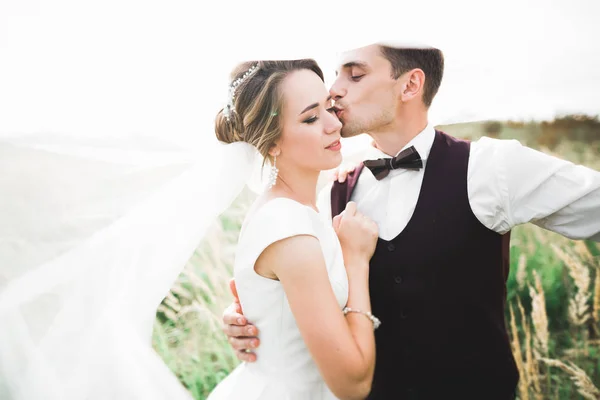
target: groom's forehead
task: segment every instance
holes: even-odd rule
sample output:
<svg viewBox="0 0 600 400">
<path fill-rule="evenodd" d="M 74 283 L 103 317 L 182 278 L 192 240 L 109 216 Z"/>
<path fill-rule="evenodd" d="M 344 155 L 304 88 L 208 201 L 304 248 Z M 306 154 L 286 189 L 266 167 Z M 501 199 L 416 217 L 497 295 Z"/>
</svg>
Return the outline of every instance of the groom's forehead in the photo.
<svg viewBox="0 0 600 400">
<path fill-rule="evenodd" d="M 337 60 L 337 65 L 336 67 L 338 71 L 344 68 L 355 66 L 368 66 L 373 63 L 375 57 L 380 54 L 379 49 L 377 45 L 374 45 L 365 47 L 348 50 L 343 52 L 338 55 Z"/>
<path fill-rule="evenodd" d="M 401 50 L 408 49 L 432 49 L 436 47 L 428 43 L 421 41 L 405 39 L 406 40 L 381 40 L 360 46 L 352 49 L 339 52 L 337 58 L 336 73 L 340 72 L 345 68 L 357 66 L 362 66 L 368 68 L 386 67 L 389 61 L 385 55 L 383 50 L 388 48 Z"/>
</svg>

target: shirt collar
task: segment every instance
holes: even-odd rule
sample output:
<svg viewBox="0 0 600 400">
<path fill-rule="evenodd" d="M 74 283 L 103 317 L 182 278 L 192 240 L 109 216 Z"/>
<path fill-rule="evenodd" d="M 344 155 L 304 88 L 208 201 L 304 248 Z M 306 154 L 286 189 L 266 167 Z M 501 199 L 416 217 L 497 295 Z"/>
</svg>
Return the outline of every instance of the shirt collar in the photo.
<svg viewBox="0 0 600 400">
<path fill-rule="evenodd" d="M 433 126 L 428 124 L 426 128 L 417 135 L 402 148 L 399 153 L 409 147 L 414 146 L 423 160 L 427 160 L 435 138 L 435 130 Z M 392 158 L 391 157 L 373 146 L 370 146 L 366 153 L 366 159 Z"/>
</svg>

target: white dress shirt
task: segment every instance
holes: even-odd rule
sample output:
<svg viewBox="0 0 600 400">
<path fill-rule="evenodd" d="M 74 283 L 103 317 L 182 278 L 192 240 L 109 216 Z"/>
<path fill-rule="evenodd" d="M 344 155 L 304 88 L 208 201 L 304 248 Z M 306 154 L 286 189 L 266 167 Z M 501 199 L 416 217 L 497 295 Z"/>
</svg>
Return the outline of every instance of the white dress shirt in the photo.
<svg viewBox="0 0 600 400">
<path fill-rule="evenodd" d="M 529 222 L 572 239 L 588 239 L 600 242 L 600 172 L 543 153 L 524 146 L 515 140 L 501 140 L 484 137 L 471 143 L 467 177 L 468 194 L 469 202 L 475 216 L 484 226 L 498 233 L 505 233 L 517 225 Z M 367 167 L 363 169 L 351 198 L 357 205 L 358 211 L 373 219 L 379 227 L 379 236 L 385 240 L 391 240 L 404 229 L 414 212 L 420 191 L 427 162 L 436 132 L 431 125 L 424 130 L 406 145 L 403 149 L 414 146 L 423 159 L 424 167 L 417 171 L 402 169 L 392 170 L 386 178 L 378 182 Z M 331 182 L 319 193 L 318 206 L 324 216 L 331 219 Z M 364 159 L 390 158 L 390 156 L 369 145 L 365 152 Z"/>
</svg>

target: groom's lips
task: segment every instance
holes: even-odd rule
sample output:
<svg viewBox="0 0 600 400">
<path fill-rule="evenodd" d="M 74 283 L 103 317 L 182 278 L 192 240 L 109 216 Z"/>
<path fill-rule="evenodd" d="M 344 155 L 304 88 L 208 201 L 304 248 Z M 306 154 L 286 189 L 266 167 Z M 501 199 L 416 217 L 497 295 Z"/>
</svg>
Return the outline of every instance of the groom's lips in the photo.
<svg viewBox="0 0 600 400">
<path fill-rule="evenodd" d="M 339 120 L 343 112 L 343 109 L 337 108 L 335 108 L 335 113 L 338 118 Z"/>
</svg>

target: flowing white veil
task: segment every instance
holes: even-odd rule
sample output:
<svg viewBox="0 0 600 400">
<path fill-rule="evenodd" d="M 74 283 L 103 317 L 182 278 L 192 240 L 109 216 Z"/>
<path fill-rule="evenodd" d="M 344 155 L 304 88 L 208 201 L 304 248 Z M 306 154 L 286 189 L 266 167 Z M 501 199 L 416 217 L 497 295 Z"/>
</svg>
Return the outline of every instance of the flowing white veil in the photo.
<svg viewBox="0 0 600 400">
<path fill-rule="evenodd" d="M 592 31 L 597 4 L 590 1 L 572 1 L 569 8 L 539 8 L 532 3 L 499 4 L 491 21 L 488 12 L 464 19 L 465 9 L 477 10 L 478 2 L 463 2 L 457 14 L 451 13 L 458 3 L 431 2 L 418 6 L 428 12 L 412 24 L 410 20 L 413 5 L 370 2 L 360 17 L 344 14 L 340 4 L 302 2 L 292 11 L 281 10 L 281 2 L 220 3 L 137 1 L 107 1 L 95 6 L 74 1 L 29 1 L 0 3 L 0 399 L 186 399 L 190 396 L 150 347 L 150 338 L 156 309 L 211 224 L 249 181 L 255 181 L 261 160 L 252 146 L 241 143 L 226 146 L 215 141 L 213 119 L 226 100 L 229 72 L 239 60 L 317 58 L 330 80 L 335 66 L 335 50 L 348 49 L 387 38 L 423 42 L 441 48 L 446 53 L 447 74 L 431 111 L 434 124 L 501 118 L 546 118 L 557 112 L 597 112 L 599 108 L 600 59 L 588 50 L 594 47 Z M 565 84 L 574 72 L 586 78 Z M 446 20 L 449 15 L 461 17 L 460 21 Z"/>
</svg>

